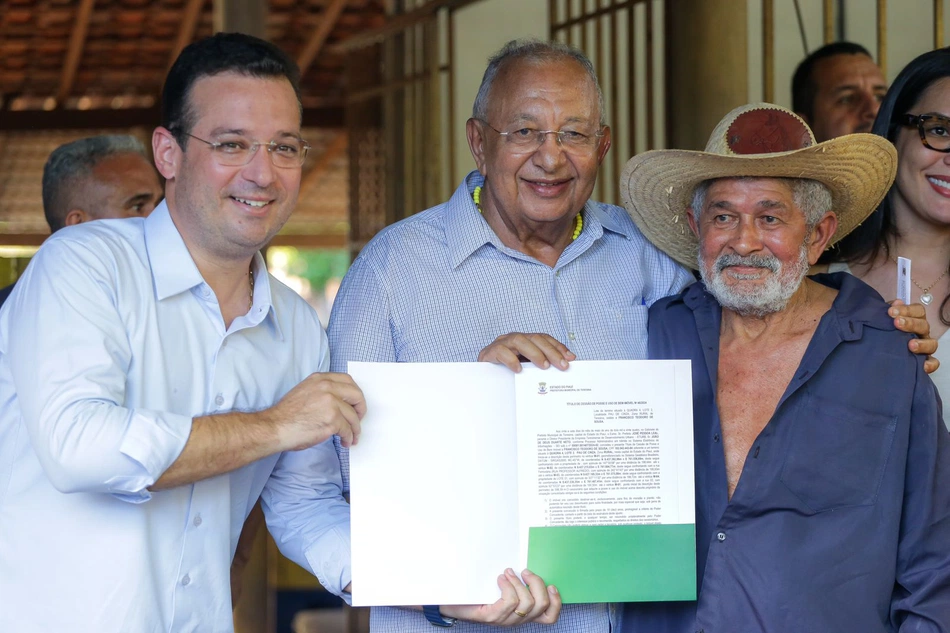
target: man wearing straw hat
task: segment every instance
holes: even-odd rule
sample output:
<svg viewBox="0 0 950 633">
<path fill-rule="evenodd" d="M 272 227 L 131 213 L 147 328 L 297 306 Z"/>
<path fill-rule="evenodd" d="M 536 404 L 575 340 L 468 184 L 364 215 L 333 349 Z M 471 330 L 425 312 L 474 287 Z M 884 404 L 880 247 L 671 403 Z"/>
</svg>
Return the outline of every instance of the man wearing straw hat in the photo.
<svg viewBox="0 0 950 633">
<path fill-rule="evenodd" d="M 627 164 L 620 183 L 626 207 L 642 232 L 662 251 L 700 273 L 703 282 L 652 305 L 649 316 L 650 357 L 692 359 L 693 378 L 699 598 L 680 606 L 628 605 L 625 626 L 644 631 L 947 631 L 950 624 L 950 437 L 944 429 L 934 386 L 924 372 L 922 359 L 907 352 L 907 339 L 885 315 L 883 299 L 860 280 L 845 274 L 804 277 L 821 252 L 867 218 L 895 179 L 896 151 L 884 138 L 868 134 L 849 135 L 818 144 L 803 121 L 789 111 L 766 103 L 736 108 L 716 127 L 704 152 L 669 150 L 641 154 Z"/>
</svg>

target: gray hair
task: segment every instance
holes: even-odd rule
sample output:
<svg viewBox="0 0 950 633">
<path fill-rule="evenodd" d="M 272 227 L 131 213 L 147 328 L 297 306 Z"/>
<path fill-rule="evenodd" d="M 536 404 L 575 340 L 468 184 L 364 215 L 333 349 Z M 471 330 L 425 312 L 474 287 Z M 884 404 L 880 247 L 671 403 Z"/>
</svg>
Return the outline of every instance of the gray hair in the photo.
<svg viewBox="0 0 950 633">
<path fill-rule="evenodd" d="M 786 183 L 791 190 L 794 204 L 804 213 L 807 226 L 809 230 L 813 229 L 825 214 L 828 211 L 832 209 L 832 197 L 829 189 L 822 183 L 816 180 L 801 178 L 769 178 Z M 693 192 L 691 206 L 695 220 L 698 226 L 701 212 L 704 206 L 709 187 L 718 179 L 708 179 L 697 185 Z M 737 180 L 753 180 L 753 177 L 741 177 Z"/>
<path fill-rule="evenodd" d="M 59 146 L 50 155 L 44 167 L 42 179 L 42 197 L 45 217 L 52 233 L 64 227 L 66 214 L 70 211 L 70 193 L 82 179 L 88 177 L 94 168 L 103 160 L 117 154 L 137 153 L 147 158 L 145 146 L 138 138 L 130 135 L 102 135 L 82 139 Z"/>
<path fill-rule="evenodd" d="M 559 42 L 533 39 L 510 40 L 506 45 L 490 58 L 473 105 L 473 118 L 487 121 L 489 100 L 492 86 L 501 67 L 516 61 L 525 61 L 531 63 L 559 62 L 572 59 L 585 70 L 597 92 L 601 126 L 607 125 L 604 98 L 597 75 L 589 58 L 580 50 Z"/>
</svg>

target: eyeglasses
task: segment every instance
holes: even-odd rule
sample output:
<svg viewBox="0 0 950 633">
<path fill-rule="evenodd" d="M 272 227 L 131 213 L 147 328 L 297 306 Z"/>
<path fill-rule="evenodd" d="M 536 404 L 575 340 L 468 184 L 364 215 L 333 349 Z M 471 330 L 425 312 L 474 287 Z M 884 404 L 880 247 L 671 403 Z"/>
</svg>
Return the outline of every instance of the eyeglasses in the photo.
<svg viewBox="0 0 950 633">
<path fill-rule="evenodd" d="M 215 142 L 206 140 L 188 133 L 184 134 L 189 137 L 209 145 L 216 161 L 223 166 L 243 166 L 249 164 L 260 147 L 265 147 L 274 166 L 280 168 L 298 168 L 303 164 L 311 146 L 304 140 L 296 138 L 290 138 L 279 141 L 272 141 L 268 143 L 254 142 L 240 137 L 230 138 Z"/>
<path fill-rule="evenodd" d="M 476 119 L 503 137 L 510 148 L 514 151 L 520 153 L 533 152 L 542 146 L 548 134 L 555 135 L 558 145 L 566 152 L 574 154 L 588 154 L 599 144 L 600 138 L 604 136 L 603 127 L 597 133 L 585 133 L 574 130 L 539 130 L 527 127 L 511 131 L 501 131 L 490 125 L 487 121 Z"/>
<path fill-rule="evenodd" d="M 922 143 L 931 150 L 944 153 L 950 153 L 950 119 L 939 114 L 930 113 L 919 115 L 905 114 L 901 122 L 905 125 L 911 127 L 917 126 Z"/>
</svg>

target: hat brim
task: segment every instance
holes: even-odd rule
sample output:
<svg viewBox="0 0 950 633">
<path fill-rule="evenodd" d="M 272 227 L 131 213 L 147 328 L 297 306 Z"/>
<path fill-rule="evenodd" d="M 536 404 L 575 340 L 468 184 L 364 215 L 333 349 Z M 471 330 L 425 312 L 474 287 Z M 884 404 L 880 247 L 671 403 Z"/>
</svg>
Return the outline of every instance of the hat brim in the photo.
<svg viewBox="0 0 950 633">
<path fill-rule="evenodd" d="M 834 244 L 853 230 L 875 210 L 887 193 L 896 175 L 897 161 L 896 149 L 886 138 L 864 133 L 843 136 L 806 148 L 789 152 L 748 155 L 727 155 L 685 150 L 655 150 L 638 155 L 629 160 L 622 172 L 620 185 L 622 201 L 630 216 L 650 241 L 677 261 L 692 269 L 696 269 L 698 240 L 689 227 L 686 215 L 696 186 L 709 179 L 747 177 L 812 179 L 827 185 L 832 197 L 832 209 L 837 215 L 838 227 L 829 245 Z"/>
</svg>

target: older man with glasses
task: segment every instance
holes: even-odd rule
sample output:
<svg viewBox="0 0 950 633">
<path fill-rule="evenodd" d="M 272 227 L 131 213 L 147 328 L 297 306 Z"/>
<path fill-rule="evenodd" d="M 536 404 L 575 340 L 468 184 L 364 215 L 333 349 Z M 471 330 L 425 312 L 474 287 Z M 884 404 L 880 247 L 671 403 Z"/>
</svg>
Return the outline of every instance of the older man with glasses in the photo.
<svg viewBox="0 0 950 633">
<path fill-rule="evenodd" d="M 611 359 L 646 357 L 646 310 L 655 300 L 680 290 L 693 279 L 688 272 L 647 242 L 622 208 L 590 201 L 598 168 L 610 146 L 610 129 L 605 125 L 601 94 L 590 61 L 577 51 L 557 43 L 511 42 L 489 61 L 467 128 L 467 138 L 478 169 L 467 176 L 449 201 L 383 230 L 361 253 L 344 279 L 330 319 L 331 369 L 345 372 L 348 361 L 474 361 L 496 338 L 522 340 L 525 357 L 539 359 L 537 348 L 558 344 L 570 358 Z M 526 570 L 519 575 L 508 569 L 498 580 L 502 597 L 496 604 L 479 607 L 431 606 L 425 613 L 397 608 L 374 608 L 371 630 L 400 632 L 431 631 L 430 624 L 451 625 L 457 617 L 462 630 L 481 631 L 533 622 L 552 623 L 558 616 L 560 601 L 557 591 Z M 618 627 L 618 610 L 607 604 L 566 605 L 552 631 L 603 633 Z M 405 482 L 415 494 L 426 494 L 426 481 Z M 452 411 L 446 411 L 446 424 L 452 423 Z M 572 354 L 554 338 L 569 344 Z"/>
<path fill-rule="evenodd" d="M 147 219 L 88 223 L 56 233 L 42 246 L 0 316 L 0 613 L 0 632 L 232 632 L 229 568 L 243 522 L 260 497 L 270 530 L 284 554 L 314 573 L 328 590 L 345 596 L 349 582 L 349 516 L 331 435 L 355 443 L 365 405 L 360 391 L 348 376 L 328 374 L 328 343 L 315 313 L 300 297 L 268 275 L 259 250 L 277 233 L 295 206 L 307 144 L 300 137 L 301 115 L 297 68 L 279 49 L 261 40 L 240 34 L 219 34 L 186 47 L 170 70 L 163 92 L 163 124 L 153 132 L 154 162 L 166 180 L 166 198 Z"/>
</svg>

